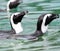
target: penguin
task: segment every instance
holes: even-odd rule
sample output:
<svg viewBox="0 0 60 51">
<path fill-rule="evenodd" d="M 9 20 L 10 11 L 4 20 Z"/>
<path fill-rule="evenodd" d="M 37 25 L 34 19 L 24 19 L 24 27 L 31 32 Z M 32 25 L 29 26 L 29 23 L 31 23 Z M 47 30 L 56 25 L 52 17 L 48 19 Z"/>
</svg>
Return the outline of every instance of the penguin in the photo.
<svg viewBox="0 0 60 51">
<path fill-rule="evenodd" d="M 44 32 L 45 34 L 48 28 L 48 26 L 54 19 L 59 18 L 59 15 L 58 14 L 54 14 L 50 13 L 51 14 L 44 14 L 40 16 L 39 17 L 37 23 L 35 32 L 27 35 L 19 35 L 21 34 L 18 35 L 16 34 L 12 36 L 9 37 L 11 38 L 18 39 L 22 39 L 21 38 L 23 39 L 32 40 L 38 39 L 39 36 L 43 36 L 44 34 Z"/>
<path fill-rule="evenodd" d="M 8 10 L 13 9 L 17 7 L 22 1 L 23 0 L 9 0 L 7 4 L 7 11 L 10 11 Z"/>
<path fill-rule="evenodd" d="M 24 16 L 25 15 L 29 12 L 27 11 L 23 11 L 21 12 L 13 13 L 10 18 L 10 20 L 11 30 L 6 31 L 0 30 L 0 39 L 6 39 L 13 35 L 14 34 L 18 34 L 23 31 L 23 29 L 21 23 L 22 19 Z"/>
<path fill-rule="evenodd" d="M 10 22 L 12 29 L 13 30 L 7 31 L 0 31 L 0 39 L 19 39 L 23 38 L 21 39 L 33 40 L 37 39 L 39 36 L 43 36 L 44 34 L 44 32 L 45 34 L 48 28 L 48 26 L 54 19 L 59 18 L 59 15 L 57 14 L 51 14 L 53 13 L 49 14 L 44 14 L 40 16 L 39 17 L 37 23 L 36 29 L 35 32 L 27 35 L 23 35 L 17 34 L 23 31 L 23 29 L 21 23 L 22 19 L 26 13 L 29 13 L 26 11 L 22 11 L 24 12 L 19 13 L 21 12 L 12 14 L 11 19 L 10 17 Z"/>
</svg>

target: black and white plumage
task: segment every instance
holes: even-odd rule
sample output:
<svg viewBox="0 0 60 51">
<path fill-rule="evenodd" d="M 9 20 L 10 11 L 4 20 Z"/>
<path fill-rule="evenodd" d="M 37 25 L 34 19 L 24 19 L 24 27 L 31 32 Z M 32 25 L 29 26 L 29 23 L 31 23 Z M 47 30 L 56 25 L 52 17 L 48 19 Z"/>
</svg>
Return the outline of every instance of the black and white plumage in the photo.
<svg viewBox="0 0 60 51">
<path fill-rule="evenodd" d="M 34 40 L 40 36 L 41 36 L 47 31 L 48 27 L 48 26 L 51 22 L 52 21 L 57 18 L 59 18 L 58 14 L 45 14 L 41 15 L 38 19 L 37 24 L 37 28 L 35 32 L 29 35 L 16 35 L 15 38 L 17 39 L 24 38 L 25 40 L 25 38 L 30 40 Z"/>
<path fill-rule="evenodd" d="M 51 22 L 52 21 L 57 18 L 59 18 L 58 14 L 44 14 L 40 16 L 39 17 L 37 23 L 37 28 L 35 32 L 29 35 L 24 35 L 12 34 L 14 33 L 18 33 L 23 30 L 19 30 L 23 28 L 21 28 L 21 23 L 18 22 L 22 22 L 21 21 L 26 12 L 21 12 L 20 14 L 16 13 L 11 16 L 11 21 L 12 31 L 7 33 L 8 32 L 4 32 L 7 34 L 1 34 L 0 32 L 0 38 L 2 38 L 6 39 L 4 38 L 8 39 L 6 38 L 10 39 L 8 38 L 12 39 L 10 38 L 15 39 L 21 39 L 22 38 L 30 40 L 34 40 L 40 36 L 41 36 L 47 31 L 48 27 L 48 26 Z M 18 26 L 20 27 L 17 27 Z"/>
<path fill-rule="evenodd" d="M 0 9 L 0 12 L 4 12 L 9 11 L 12 9 L 16 8 L 21 2 L 22 4 L 22 0 L 9 0 L 7 4 L 7 8 L 5 9 Z"/>
<path fill-rule="evenodd" d="M 9 11 L 9 10 L 17 7 L 22 1 L 23 0 L 9 0 L 7 4 L 7 11 Z"/>
<path fill-rule="evenodd" d="M 21 24 L 22 18 L 25 16 L 23 15 L 27 15 L 25 14 L 29 12 L 27 11 L 22 11 L 24 12 L 19 12 L 12 14 L 10 21 L 11 27 L 13 29 L 6 31 L 4 31 L 0 30 L 0 39 L 4 39 L 8 38 L 14 34 L 17 34 L 23 31 L 23 29 Z"/>
</svg>

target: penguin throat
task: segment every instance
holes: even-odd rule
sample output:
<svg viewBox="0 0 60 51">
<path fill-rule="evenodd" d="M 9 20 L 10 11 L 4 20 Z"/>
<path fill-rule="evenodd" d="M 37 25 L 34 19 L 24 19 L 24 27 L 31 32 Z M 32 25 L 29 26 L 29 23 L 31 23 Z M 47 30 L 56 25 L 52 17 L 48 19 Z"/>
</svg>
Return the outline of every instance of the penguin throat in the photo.
<svg viewBox="0 0 60 51">
<path fill-rule="evenodd" d="M 45 25 L 46 19 L 47 19 L 47 15 L 45 15 L 45 17 L 43 19 L 42 26 L 41 24 L 41 29 L 42 33 L 45 33 L 47 31 L 48 27 L 48 25 Z"/>
<path fill-rule="evenodd" d="M 45 24 L 42 23 L 41 29 L 42 33 L 45 33 L 47 31 L 48 27 L 48 24 L 46 27 Z"/>
<path fill-rule="evenodd" d="M 23 31 L 21 24 L 22 23 L 17 23 L 19 24 L 12 24 L 14 31 L 15 29 L 16 34 L 17 34 Z"/>
<path fill-rule="evenodd" d="M 14 24 L 13 19 L 13 14 L 11 17 L 11 23 L 12 29 L 14 29 L 16 34 L 17 34 L 23 31 L 23 29 L 21 25 L 21 22 L 19 22 L 16 24 Z"/>
</svg>

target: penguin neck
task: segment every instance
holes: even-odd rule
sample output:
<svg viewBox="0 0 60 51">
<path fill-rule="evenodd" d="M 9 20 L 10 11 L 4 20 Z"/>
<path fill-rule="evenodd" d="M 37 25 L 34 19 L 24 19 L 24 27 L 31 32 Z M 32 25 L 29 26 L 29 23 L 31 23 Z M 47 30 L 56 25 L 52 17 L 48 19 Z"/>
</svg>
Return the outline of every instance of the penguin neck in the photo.
<svg viewBox="0 0 60 51">
<path fill-rule="evenodd" d="M 43 24 L 42 22 L 41 29 L 42 33 L 45 33 L 47 31 L 48 27 L 48 25 L 45 26 L 44 22 Z"/>
<path fill-rule="evenodd" d="M 47 31 L 48 27 L 48 25 L 45 25 L 46 19 L 47 19 L 47 15 L 45 15 L 42 20 L 39 21 L 38 19 L 37 26 L 37 31 L 44 33 Z"/>
<path fill-rule="evenodd" d="M 38 21 L 37 26 L 37 28 L 34 34 L 32 35 L 38 37 L 43 35 L 47 30 L 48 29 L 48 25 L 46 26 L 45 27 L 44 23 L 39 23 Z M 39 24 L 41 25 L 38 25 Z"/>
<path fill-rule="evenodd" d="M 23 31 L 23 29 L 21 23 L 22 22 L 20 22 L 16 24 L 15 25 L 13 21 L 11 17 L 11 23 L 10 23 L 13 31 L 17 34 L 18 34 Z"/>
<path fill-rule="evenodd" d="M 17 23 L 19 24 L 12 24 L 13 27 L 12 27 L 14 30 L 16 34 L 17 34 L 23 31 L 21 24 L 22 23 Z"/>
<path fill-rule="evenodd" d="M 38 20 L 37 24 L 37 28 L 35 32 L 42 32 L 41 27 L 42 23 L 42 19 L 41 21 Z"/>
</svg>

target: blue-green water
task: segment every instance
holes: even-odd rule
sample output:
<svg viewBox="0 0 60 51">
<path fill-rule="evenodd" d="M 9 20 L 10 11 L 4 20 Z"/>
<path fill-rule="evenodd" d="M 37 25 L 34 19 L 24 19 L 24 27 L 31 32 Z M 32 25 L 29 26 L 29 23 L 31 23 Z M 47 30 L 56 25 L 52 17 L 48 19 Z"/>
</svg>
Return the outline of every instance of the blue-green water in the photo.
<svg viewBox="0 0 60 51">
<path fill-rule="evenodd" d="M 0 40 L 0 51 L 60 51 L 60 18 L 57 18 L 59 19 L 55 19 L 54 22 L 53 20 L 49 26 L 47 33 L 45 33 L 43 37 L 44 37 L 44 40 L 40 39 L 36 41 L 30 41 L 21 39 L 23 40 L 15 40 L 11 39 L 7 40 Z M 23 2 L 14 10 L 10 12 L 11 14 L 15 12 L 19 12 L 24 10 L 28 10 L 29 12 L 29 14 L 28 14 L 24 17 L 22 21 L 22 25 L 24 30 L 21 34 L 28 34 L 33 33 L 36 29 L 36 25 L 38 17 L 42 14 L 47 13 L 56 13 L 60 14 L 60 0 L 23 0 Z M 1 10 L 0 15 L 0 30 L 10 30 L 11 29 L 10 25 L 9 20 L 8 18 L 6 19 L 2 19 L 8 17 L 7 13 L 8 12 L 2 12 Z M 8 0 L 0 0 L 0 9 L 4 9 L 2 10 L 6 9 L 6 7 Z"/>
</svg>

